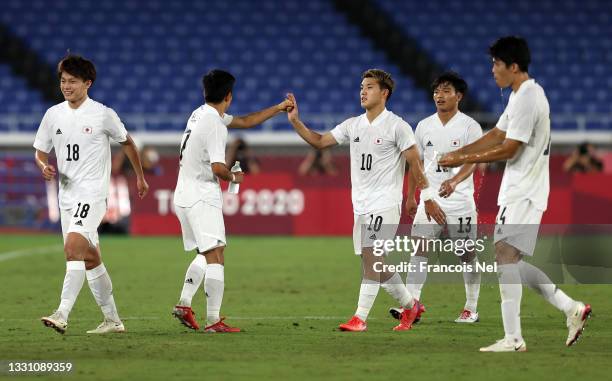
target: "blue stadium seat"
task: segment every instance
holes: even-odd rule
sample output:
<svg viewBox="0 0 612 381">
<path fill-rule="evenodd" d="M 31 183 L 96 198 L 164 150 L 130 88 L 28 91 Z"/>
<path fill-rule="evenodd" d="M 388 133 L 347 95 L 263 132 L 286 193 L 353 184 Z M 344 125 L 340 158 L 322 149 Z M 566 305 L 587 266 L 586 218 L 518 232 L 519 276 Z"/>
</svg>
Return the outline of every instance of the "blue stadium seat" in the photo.
<svg viewBox="0 0 612 381">
<path fill-rule="evenodd" d="M 14 33 L 23 38 L 53 67 L 68 50 L 90 57 L 98 66 L 98 78 L 91 95 L 121 113 L 187 113 L 203 101 L 200 86 L 201 74 L 214 67 L 223 67 L 236 75 L 236 100 L 230 111 L 235 114 L 246 113 L 279 101 L 290 90 L 298 93 L 301 109 L 313 113 L 329 113 L 360 112 L 358 104 L 359 76 L 367 67 L 378 66 L 391 71 L 401 86 L 396 93 L 410 93 L 410 101 L 396 101 L 391 105 L 397 114 L 414 113 L 415 104 L 428 104 L 429 96 L 425 91 L 416 89 L 410 80 L 404 76 L 352 25 L 325 0 L 279 2 L 275 0 L 219 2 L 202 2 L 183 0 L 173 2 L 122 0 L 97 1 L 93 0 L 74 1 L 62 0 L 54 1 L 52 6 L 41 0 L 30 1 L 27 6 L 16 0 L 5 7 L 0 18 Z M 1 103 L 0 112 L 28 112 L 20 105 Z M 152 126 L 154 130 L 167 128 L 183 130 L 184 123 L 174 125 Z M 14 75 L 0 72 L 0 81 Z M 39 99 L 41 109 L 50 106 Z M 70 22 L 62 24 L 67 16 Z M 75 25 L 80 26 L 75 34 Z"/>
<path fill-rule="evenodd" d="M 422 47 L 446 68 L 457 70 L 466 78 L 477 99 L 493 112 L 501 112 L 503 107 L 494 93 L 487 48 L 497 38 L 506 34 L 521 35 L 527 39 L 532 51 L 532 62 L 530 72 L 534 78 L 545 86 L 553 112 L 576 113 L 604 113 L 609 115 L 611 111 L 612 81 L 605 73 L 612 64 L 612 41 L 608 36 L 612 35 L 612 8 L 607 0 L 567 0 L 563 1 L 545 0 L 536 1 L 522 0 L 511 2 L 492 2 L 481 0 L 470 0 L 449 2 L 445 0 L 433 0 L 425 3 L 415 0 L 374 0 L 409 36 L 416 39 Z M 566 129 L 566 125 L 553 124 L 553 128 Z"/>
</svg>

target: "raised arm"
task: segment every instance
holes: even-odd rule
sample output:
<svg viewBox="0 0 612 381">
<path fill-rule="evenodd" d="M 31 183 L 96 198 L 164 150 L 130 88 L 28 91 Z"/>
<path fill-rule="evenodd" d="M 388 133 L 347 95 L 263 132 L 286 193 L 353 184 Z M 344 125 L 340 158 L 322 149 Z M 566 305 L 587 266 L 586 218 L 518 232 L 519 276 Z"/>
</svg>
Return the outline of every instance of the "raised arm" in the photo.
<svg viewBox="0 0 612 381">
<path fill-rule="evenodd" d="M 130 135 L 127 135 L 127 139 L 123 142 L 121 142 L 123 152 L 128 158 L 137 176 L 137 185 L 139 197 L 142 198 L 148 193 L 149 186 L 144 177 L 142 166 L 136 145 Z"/>
<path fill-rule="evenodd" d="M 227 126 L 230 128 L 237 129 L 246 129 L 254 127 L 275 116 L 280 113 L 288 111 L 286 110 L 293 106 L 291 101 L 289 99 L 285 99 L 280 103 L 262 110 L 255 112 L 242 116 L 234 116 L 231 123 Z"/>
<path fill-rule="evenodd" d="M 288 112 L 288 119 L 291 124 L 300 137 L 308 143 L 314 148 L 321 149 L 338 144 L 332 134 L 328 132 L 324 134 L 320 134 L 311 130 L 299 119 L 299 115 L 297 102 L 293 94 L 288 94 L 288 98 L 292 103 L 292 105 Z"/>
</svg>

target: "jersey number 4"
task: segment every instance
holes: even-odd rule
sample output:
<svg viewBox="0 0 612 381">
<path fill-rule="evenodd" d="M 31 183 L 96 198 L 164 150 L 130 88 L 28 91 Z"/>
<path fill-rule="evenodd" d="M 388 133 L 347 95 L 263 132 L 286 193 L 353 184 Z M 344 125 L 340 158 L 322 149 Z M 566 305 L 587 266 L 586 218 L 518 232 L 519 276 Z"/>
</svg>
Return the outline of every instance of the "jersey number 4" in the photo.
<svg viewBox="0 0 612 381">
<path fill-rule="evenodd" d="M 67 147 L 67 161 L 78 161 L 79 159 L 79 145 L 77 144 L 68 144 Z"/>
</svg>

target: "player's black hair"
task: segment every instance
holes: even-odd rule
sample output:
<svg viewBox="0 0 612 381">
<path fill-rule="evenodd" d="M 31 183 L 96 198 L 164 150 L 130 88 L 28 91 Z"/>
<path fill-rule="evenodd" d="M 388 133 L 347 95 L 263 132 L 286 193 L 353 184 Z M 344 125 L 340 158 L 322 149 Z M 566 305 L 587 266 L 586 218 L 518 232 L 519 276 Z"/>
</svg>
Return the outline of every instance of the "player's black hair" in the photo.
<svg viewBox="0 0 612 381">
<path fill-rule="evenodd" d="M 389 100 L 393 92 L 395 85 L 394 81 L 389 73 L 383 70 L 373 68 L 375 69 L 369 69 L 362 73 L 362 80 L 365 78 L 372 78 L 376 79 L 381 89 L 388 89 L 388 95 L 387 100 Z"/>
<path fill-rule="evenodd" d="M 92 84 L 95 82 L 96 76 L 96 71 L 95 66 L 93 62 L 81 56 L 77 55 L 69 54 L 60 61 L 57 68 L 58 78 L 62 79 L 61 78 L 62 73 L 65 72 L 84 81 L 91 80 Z"/>
<path fill-rule="evenodd" d="M 466 81 L 457 73 L 453 71 L 448 71 L 443 73 L 434 80 L 431 85 L 431 91 L 434 92 L 438 86 L 443 84 L 448 83 L 453 86 L 456 92 L 461 93 L 464 97 L 468 90 L 468 86 Z"/>
<path fill-rule="evenodd" d="M 528 72 L 528 67 L 531 60 L 529 48 L 527 42 L 524 38 L 516 36 L 506 36 L 500 38 L 489 47 L 489 53 L 491 57 L 503 61 L 508 66 L 514 63 L 516 63 L 522 72 Z"/>
<path fill-rule="evenodd" d="M 226 71 L 218 69 L 213 69 L 203 76 L 202 81 L 204 92 L 206 102 L 215 104 L 222 102 L 225 97 L 231 92 L 232 92 L 235 81 L 235 77 L 233 75 Z"/>
</svg>

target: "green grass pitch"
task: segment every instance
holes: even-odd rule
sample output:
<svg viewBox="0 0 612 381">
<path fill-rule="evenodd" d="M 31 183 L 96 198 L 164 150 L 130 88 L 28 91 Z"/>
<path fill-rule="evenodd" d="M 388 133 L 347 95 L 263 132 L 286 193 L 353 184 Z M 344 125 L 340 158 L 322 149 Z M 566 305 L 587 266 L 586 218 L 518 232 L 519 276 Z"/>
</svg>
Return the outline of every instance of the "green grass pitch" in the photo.
<svg viewBox="0 0 612 381">
<path fill-rule="evenodd" d="M 74 369 L 67 379 L 108 380 L 173 380 L 201 378 L 205 380 L 270 379 L 390 379 L 513 380 L 608 379 L 612 346 L 612 285 L 563 285 L 570 295 L 593 304 L 594 314 L 581 341 L 572 348 L 565 348 L 566 329 L 564 316 L 526 287 L 523 294 L 522 313 L 523 333 L 528 346 L 528 353 L 482 354 L 476 350 L 503 336 L 500 312 L 498 287 L 492 283 L 482 285 L 479 307 L 481 322 L 474 325 L 458 325 L 452 322 L 464 304 L 463 284 L 426 284 L 422 297 L 428 309 L 421 323 L 409 332 L 391 332 L 395 322 L 386 313 L 393 300 L 381 290 L 369 320 L 369 331 L 364 333 L 341 333 L 335 327 L 353 314 L 358 296 L 360 262 L 353 254 L 350 238 L 230 237 L 226 255 L 226 289 L 222 311 L 229 324 L 241 327 L 245 332 L 238 334 L 207 334 L 188 331 L 170 315 L 179 295 L 185 270 L 194 255 L 184 253 L 179 237 L 153 238 L 119 238 L 103 236 L 101 240 L 104 261 L 112 277 L 116 302 L 128 330 L 127 334 L 97 337 L 86 335 L 84 331 L 96 327 L 102 318 L 86 283 L 72 312 L 67 333 L 63 336 L 43 326 L 38 319 L 57 307 L 65 267 L 59 234 L 46 236 L 0 235 L 0 307 L 0 360 L 43 360 L 72 361 Z M 205 300 L 201 290 L 193 300 L 199 319 L 205 314 Z M 35 379 L 62 379 L 56 375 L 44 375 Z M 5 373 L 0 378 L 18 379 Z"/>
</svg>

